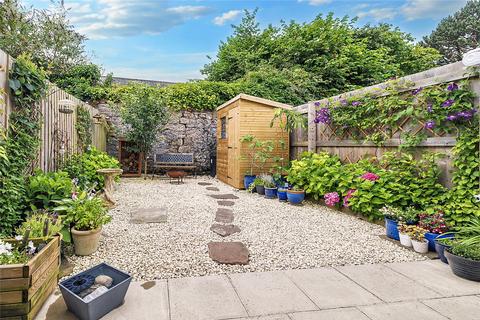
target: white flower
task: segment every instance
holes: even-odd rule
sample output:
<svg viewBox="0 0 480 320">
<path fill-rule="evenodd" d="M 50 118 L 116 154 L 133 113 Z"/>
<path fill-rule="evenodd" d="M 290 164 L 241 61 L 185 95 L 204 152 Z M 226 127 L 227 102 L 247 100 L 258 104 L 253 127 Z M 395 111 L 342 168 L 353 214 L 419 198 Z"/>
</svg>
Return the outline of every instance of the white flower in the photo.
<svg viewBox="0 0 480 320">
<path fill-rule="evenodd" d="M 20 241 L 24 238 L 23 237 L 22 235 L 16 235 L 15 238 L 15 240 Z"/>
<path fill-rule="evenodd" d="M 4 254 L 9 256 L 10 254 L 11 256 L 12 245 L 9 243 L 5 243 L 1 241 L 0 242 L 0 255 Z"/>
<path fill-rule="evenodd" d="M 32 241 L 29 241 L 27 248 L 28 248 L 28 254 L 33 255 L 35 252 L 36 248 L 33 243 Z"/>
</svg>

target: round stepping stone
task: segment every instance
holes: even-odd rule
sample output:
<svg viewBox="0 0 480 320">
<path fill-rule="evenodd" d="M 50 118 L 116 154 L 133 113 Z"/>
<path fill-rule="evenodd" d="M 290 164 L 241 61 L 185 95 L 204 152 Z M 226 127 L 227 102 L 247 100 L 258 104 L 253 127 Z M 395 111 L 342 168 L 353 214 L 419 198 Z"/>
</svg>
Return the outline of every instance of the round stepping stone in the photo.
<svg viewBox="0 0 480 320">
<path fill-rule="evenodd" d="M 230 225 L 218 224 L 213 224 L 210 228 L 211 231 L 214 232 L 223 237 L 229 236 L 235 233 L 237 233 L 241 231 L 239 227 L 235 225 L 229 224 Z"/>
<path fill-rule="evenodd" d="M 208 186 L 213 184 L 212 183 L 204 182 L 198 182 L 198 185 L 204 186 Z"/>
<path fill-rule="evenodd" d="M 218 208 L 217 211 L 215 219 L 216 222 L 225 223 L 229 223 L 233 222 L 234 218 L 234 214 L 233 214 L 232 210 L 224 208 Z"/>
<path fill-rule="evenodd" d="M 216 187 L 206 187 L 207 190 L 212 191 L 221 191 Z"/>
<path fill-rule="evenodd" d="M 249 251 L 243 243 L 239 242 L 209 242 L 208 247 L 209 255 L 211 259 L 219 263 L 224 264 L 244 265 L 248 264 L 249 258 Z"/>
<path fill-rule="evenodd" d="M 229 199 L 233 200 L 234 199 L 238 199 L 240 198 L 232 194 L 210 194 L 207 196 L 209 196 L 215 199 L 220 199 L 224 200 Z"/>
<path fill-rule="evenodd" d="M 221 200 L 217 201 L 218 203 L 218 205 L 223 206 L 233 206 L 234 204 L 234 202 L 233 201 L 225 200 Z"/>
</svg>

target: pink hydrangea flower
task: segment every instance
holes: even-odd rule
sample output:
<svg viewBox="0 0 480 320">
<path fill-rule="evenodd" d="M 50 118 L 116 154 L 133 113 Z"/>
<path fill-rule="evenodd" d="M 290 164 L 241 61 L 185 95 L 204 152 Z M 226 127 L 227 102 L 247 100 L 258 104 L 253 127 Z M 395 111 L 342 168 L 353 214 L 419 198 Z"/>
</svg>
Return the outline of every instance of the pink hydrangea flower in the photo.
<svg viewBox="0 0 480 320">
<path fill-rule="evenodd" d="M 343 199 L 343 204 L 345 207 L 349 207 L 349 203 L 348 202 L 351 197 L 352 197 L 356 190 L 357 189 L 352 189 L 348 190 L 348 191 L 346 195 Z"/>
<path fill-rule="evenodd" d="M 365 173 L 360 177 L 363 179 L 371 181 L 375 181 L 379 179 L 380 177 L 377 175 L 373 173 L 369 172 Z"/>
<path fill-rule="evenodd" d="M 340 200 L 339 194 L 336 192 L 331 192 L 326 194 L 325 193 L 324 197 L 326 205 L 332 207 L 336 205 Z"/>
</svg>

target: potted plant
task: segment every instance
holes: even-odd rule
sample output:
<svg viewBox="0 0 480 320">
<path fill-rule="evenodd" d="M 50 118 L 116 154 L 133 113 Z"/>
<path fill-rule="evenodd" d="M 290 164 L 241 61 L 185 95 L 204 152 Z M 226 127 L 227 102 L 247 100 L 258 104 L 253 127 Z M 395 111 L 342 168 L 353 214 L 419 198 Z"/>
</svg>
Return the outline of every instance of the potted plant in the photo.
<svg viewBox="0 0 480 320">
<path fill-rule="evenodd" d="M 420 227 L 416 226 L 412 226 L 412 227 L 408 234 L 410 237 L 412 244 L 413 248 L 416 252 L 421 253 L 423 254 L 428 252 L 428 241 L 425 237 L 426 230 Z"/>
<path fill-rule="evenodd" d="M 389 238 L 397 240 L 400 240 L 399 235 L 398 226 L 398 222 L 402 213 L 402 211 L 398 208 L 392 207 L 387 205 L 380 209 L 380 211 L 383 215 L 385 219 L 386 234 Z"/>
<path fill-rule="evenodd" d="M 445 238 L 437 238 L 433 241 L 435 241 L 435 250 L 437 253 L 440 260 L 448 265 L 448 261 L 445 255 L 445 250 L 449 249 L 452 245 L 454 240 L 453 239 L 448 237 L 443 237 Z"/>
<path fill-rule="evenodd" d="M 425 236 L 429 243 L 429 251 L 435 251 L 435 239 L 443 237 L 451 237 L 454 235 L 450 233 L 449 234 L 445 234 L 448 230 L 448 228 L 442 212 L 438 212 L 431 214 L 423 213 L 419 215 L 419 219 L 418 226 L 428 231 Z"/>
<path fill-rule="evenodd" d="M 453 273 L 458 276 L 469 280 L 480 281 L 480 218 L 477 218 L 468 224 L 456 229 L 455 238 L 451 243 L 451 247 L 445 250 L 445 256 L 447 259 Z"/>
<path fill-rule="evenodd" d="M 62 200 L 62 205 L 54 210 L 65 213 L 64 220 L 65 224 L 71 227 L 71 232 L 74 244 L 75 254 L 80 256 L 89 255 L 97 251 L 103 225 L 111 221 L 111 217 L 107 213 L 107 207 L 101 198 L 97 197 L 91 192 L 82 191 L 78 194 L 74 193 L 71 199 Z"/>
<path fill-rule="evenodd" d="M 277 188 L 276 184 L 272 181 L 266 181 L 264 185 L 265 191 L 265 196 L 268 198 L 272 199 L 277 197 Z"/>
<path fill-rule="evenodd" d="M 277 196 L 280 202 L 281 201 L 287 201 L 288 197 L 287 199 L 288 184 L 286 184 L 287 186 L 282 187 L 278 187 L 277 192 Z"/>
<path fill-rule="evenodd" d="M 249 169 L 244 177 L 244 186 L 247 190 L 256 177 L 253 173 L 254 167 L 258 168 L 259 172 L 263 172 L 264 167 L 267 161 L 271 156 L 271 154 L 274 149 L 274 145 L 272 141 L 263 141 L 258 139 L 254 136 L 250 134 L 241 137 L 240 140 L 241 143 L 248 143 L 248 148 L 246 154 L 248 161 L 249 165 Z"/>
<path fill-rule="evenodd" d="M 254 186 L 256 192 L 260 195 L 265 195 L 265 191 L 264 184 L 265 183 L 260 177 L 256 177 L 252 185 Z"/>
<path fill-rule="evenodd" d="M 302 189 L 297 186 L 293 186 L 292 188 L 287 190 L 287 199 L 289 203 L 294 204 L 298 204 L 302 203 L 305 197 L 305 193 L 303 189 Z"/>
<path fill-rule="evenodd" d="M 401 245 L 405 246 L 406 247 L 412 247 L 412 242 L 408 233 L 412 230 L 412 226 L 410 225 L 405 224 L 404 222 L 399 222 L 398 225 L 399 238 Z"/>
</svg>

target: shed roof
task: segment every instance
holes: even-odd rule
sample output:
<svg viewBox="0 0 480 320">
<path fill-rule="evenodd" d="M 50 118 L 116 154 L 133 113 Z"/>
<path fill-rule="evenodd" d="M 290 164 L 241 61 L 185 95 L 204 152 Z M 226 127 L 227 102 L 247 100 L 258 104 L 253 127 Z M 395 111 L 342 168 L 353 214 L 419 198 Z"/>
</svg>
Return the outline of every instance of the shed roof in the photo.
<svg viewBox="0 0 480 320">
<path fill-rule="evenodd" d="M 245 94 L 244 95 L 243 93 L 238 95 L 226 102 L 221 105 L 216 109 L 217 111 L 223 108 L 240 99 L 248 100 L 251 101 L 263 104 L 269 106 L 277 108 L 290 109 L 288 110 L 292 109 L 292 106 L 290 105 L 274 101 L 258 97 Z"/>
</svg>

